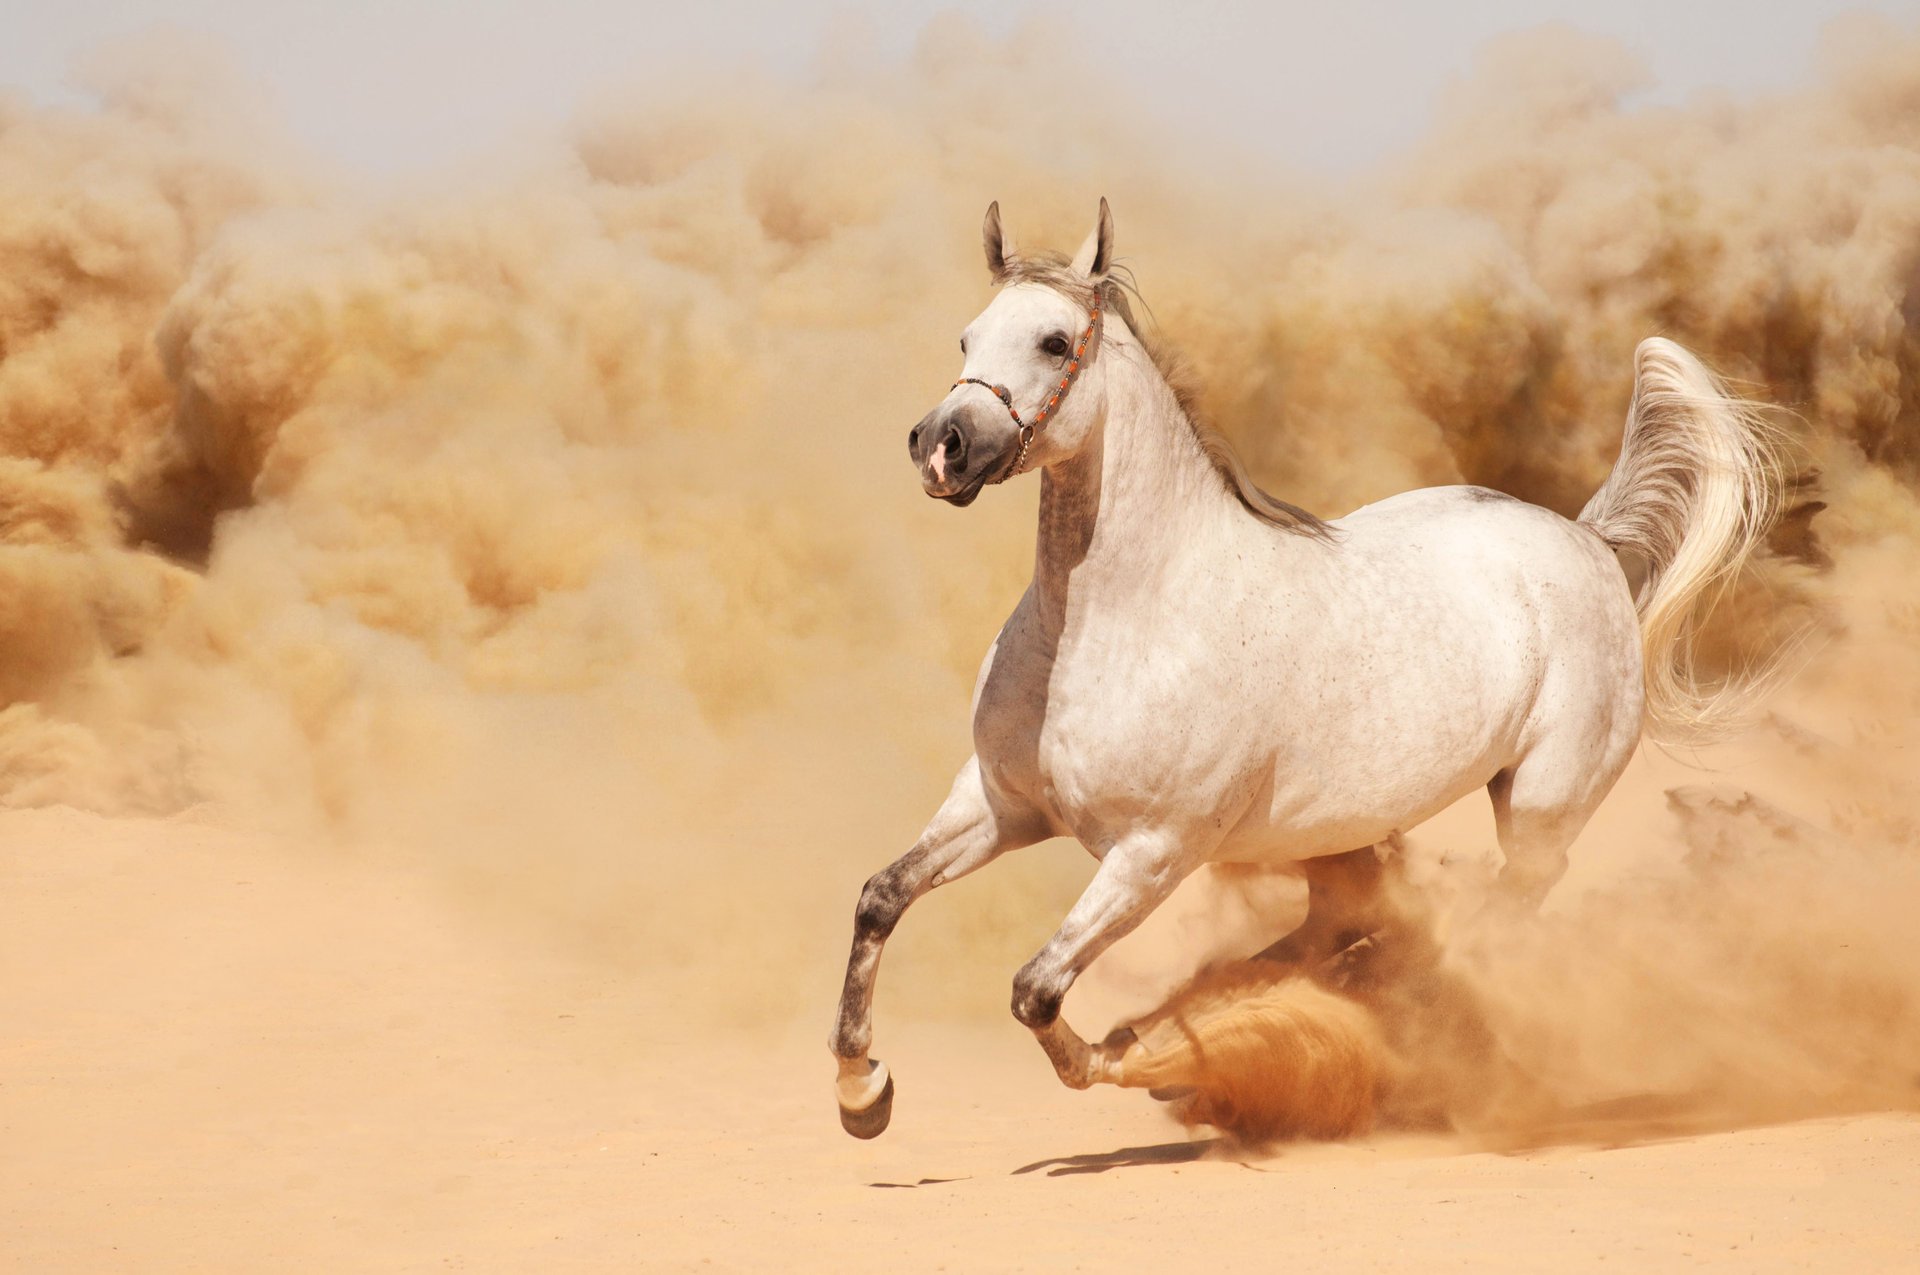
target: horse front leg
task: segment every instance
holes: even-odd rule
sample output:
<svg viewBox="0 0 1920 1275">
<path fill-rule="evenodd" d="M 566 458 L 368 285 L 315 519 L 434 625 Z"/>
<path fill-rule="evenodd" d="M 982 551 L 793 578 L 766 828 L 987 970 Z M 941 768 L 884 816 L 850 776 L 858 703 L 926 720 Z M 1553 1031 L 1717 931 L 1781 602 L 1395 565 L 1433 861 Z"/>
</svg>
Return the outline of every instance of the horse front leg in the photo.
<svg viewBox="0 0 1920 1275">
<path fill-rule="evenodd" d="M 1094 1048 L 1081 1038 L 1061 1017 L 1061 1004 L 1075 980 L 1098 955 L 1135 928 L 1187 876 L 1200 860 L 1170 837 L 1141 834 L 1124 840 L 1109 849 L 1092 881 L 1048 943 L 1017 974 L 1013 984 L 1012 1013 L 1034 1033 L 1063 1083 L 1076 1090 L 1113 1077 L 1125 1040 Z"/>
<path fill-rule="evenodd" d="M 890 1119 L 894 1084 L 884 1064 L 868 1057 L 872 1035 L 871 1007 L 877 971 L 885 942 L 909 905 L 930 890 L 971 873 L 1003 853 L 1039 841 L 1046 833 L 1032 818 L 1011 817 L 995 808 L 985 789 L 976 757 L 961 770 L 950 793 L 912 850 L 866 881 L 856 909 L 854 934 L 836 1022 L 828 1043 L 838 1062 L 837 1094 L 843 1127 L 856 1138 L 872 1138 L 884 1131 Z"/>
</svg>

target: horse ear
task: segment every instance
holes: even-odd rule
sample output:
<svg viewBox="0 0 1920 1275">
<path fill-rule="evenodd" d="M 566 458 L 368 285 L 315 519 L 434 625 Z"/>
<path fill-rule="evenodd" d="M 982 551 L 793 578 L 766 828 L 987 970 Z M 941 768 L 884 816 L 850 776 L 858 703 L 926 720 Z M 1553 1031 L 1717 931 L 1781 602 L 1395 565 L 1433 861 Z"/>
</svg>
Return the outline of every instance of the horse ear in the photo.
<svg viewBox="0 0 1920 1275">
<path fill-rule="evenodd" d="M 998 282 L 1005 276 L 1008 261 L 1015 255 L 1011 235 L 1004 230 L 997 200 L 989 204 L 983 225 L 983 242 L 988 266 L 994 281 Z"/>
<path fill-rule="evenodd" d="M 1085 278 L 1098 278 L 1105 275 L 1112 266 L 1113 226 L 1107 200 L 1101 197 L 1097 225 L 1077 253 L 1072 263 L 1072 270 Z"/>
</svg>

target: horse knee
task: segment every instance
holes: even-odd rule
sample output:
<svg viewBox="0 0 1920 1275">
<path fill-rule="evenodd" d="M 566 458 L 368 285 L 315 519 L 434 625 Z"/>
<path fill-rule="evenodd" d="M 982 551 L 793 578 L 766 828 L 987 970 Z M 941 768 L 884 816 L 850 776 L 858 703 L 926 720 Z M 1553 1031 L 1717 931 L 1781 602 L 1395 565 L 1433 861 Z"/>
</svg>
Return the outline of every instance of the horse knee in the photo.
<svg viewBox="0 0 1920 1275">
<path fill-rule="evenodd" d="M 1022 1024 L 1036 1031 L 1050 1026 L 1058 1019 L 1069 981 L 1058 973 L 1044 968 L 1037 957 L 1020 970 L 1014 980 L 1011 1006 L 1013 1015 Z"/>
<path fill-rule="evenodd" d="M 910 894 L 889 868 L 872 876 L 863 887 L 855 912 L 855 938 L 864 942 L 882 942 L 890 936 L 911 898 Z"/>
</svg>

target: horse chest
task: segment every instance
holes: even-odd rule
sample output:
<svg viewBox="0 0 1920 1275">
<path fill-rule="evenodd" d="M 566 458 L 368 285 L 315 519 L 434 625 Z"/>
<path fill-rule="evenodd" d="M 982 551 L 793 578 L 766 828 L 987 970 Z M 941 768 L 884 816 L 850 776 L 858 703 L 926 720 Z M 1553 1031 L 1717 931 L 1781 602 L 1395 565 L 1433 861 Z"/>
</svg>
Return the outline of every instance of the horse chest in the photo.
<svg viewBox="0 0 1920 1275">
<path fill-rule="evenodd" d="M 1097 855 L 1124 831 L 1148 823 L 1167 823 L 1176 804 L 1180 821 L 1206 815 L 1210 807 L 1226 804 L 1237 767 L 1218 745 L 1226 736 L 1201 728 L 1191 682 L 1169 671 L 1180 664 L 1179 654 L 1139 642 L 1109 641 L 1062 653 L 1057 647 L 1022 643 L 1010 632 L 997 648 L 982 681 L 974 718 L 976 752 L 994 787 L 1043 813 L 1058 832 L 1078 837 Z"/>
</svg>

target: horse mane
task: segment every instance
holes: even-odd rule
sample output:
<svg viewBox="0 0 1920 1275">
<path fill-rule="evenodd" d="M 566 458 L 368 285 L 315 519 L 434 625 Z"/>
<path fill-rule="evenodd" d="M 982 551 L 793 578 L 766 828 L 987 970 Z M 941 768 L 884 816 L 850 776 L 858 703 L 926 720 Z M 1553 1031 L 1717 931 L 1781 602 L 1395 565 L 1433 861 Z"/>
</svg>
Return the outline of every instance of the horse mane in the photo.
<svg viewBox="0 0 1920 1275">
<path fill-rule="evenodd" d="M 1183 421 L 1228 491 L 1254 516 L 1282 530 L 1325 540 L 1331 540 L 1334 532 L 1324 520 L 1263 490 L 1255 483 L 1228 437 L 1204 421 L 1197 411 L 1195 380 L 1185 360 L 1159 336 L 1144 333 L 1135 321 L 1130 300 L 1137 300 L 1152 314 L 1127 267 L 1115 264 L 1097 285 L 1075 272 L 1065 254 L 1045 251 L 1008 257 L 995 278 L 996 283 L 1035 283 L 1054 290 L 1086 309 L 1098 302 L 1104 310 L 1119 314 L 1144 349 L 1154 368 L 1173 393 Z"/>
</svg>

